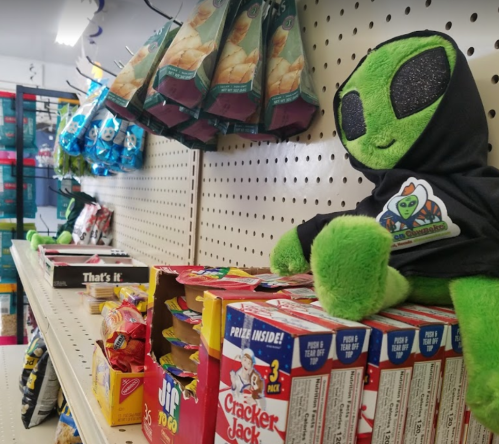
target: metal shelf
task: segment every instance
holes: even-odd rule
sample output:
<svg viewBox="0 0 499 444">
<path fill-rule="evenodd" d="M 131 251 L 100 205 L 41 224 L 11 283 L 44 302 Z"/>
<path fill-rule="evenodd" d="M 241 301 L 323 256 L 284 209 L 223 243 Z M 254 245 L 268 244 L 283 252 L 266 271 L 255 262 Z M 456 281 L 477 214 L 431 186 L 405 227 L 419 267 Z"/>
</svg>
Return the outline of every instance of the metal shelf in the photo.
<svg viewBox="0 0 499 444">
<path fill-rule="evenodd" d="M 99 336 L 102 317 L 88 314 L 81 305 L 77 289 L 55 289 L 45 280 L 38 259 L 37 253 L 32 251 L 27 241 L 14 240 L 11 252 L 32 309 L 43 334 L 56 371 L 83 440 L 84 444 L 146 444 L 147 440 L 142 433 L 140 425 L 111 428 L 105 421 L 91 388 L 91 366 L 94 340 Z"/>
<path fill-rule="evenodd" d="M 24 354 L 26 349 L 26 345 L 0 346 L 0 390 L 1 396 L 0 409 L 0 442 L 7 444 L 13 443 L 20 444 L 32 444 L 33 442 L 44 443 L 53 443 L 58 420 L 57 415 L 38 426 L 27 430 L 23 426 L 21 418 L 21 405 L 22 395 L 18 387 L 18 381 L 21 371 Z"/>
</svg>

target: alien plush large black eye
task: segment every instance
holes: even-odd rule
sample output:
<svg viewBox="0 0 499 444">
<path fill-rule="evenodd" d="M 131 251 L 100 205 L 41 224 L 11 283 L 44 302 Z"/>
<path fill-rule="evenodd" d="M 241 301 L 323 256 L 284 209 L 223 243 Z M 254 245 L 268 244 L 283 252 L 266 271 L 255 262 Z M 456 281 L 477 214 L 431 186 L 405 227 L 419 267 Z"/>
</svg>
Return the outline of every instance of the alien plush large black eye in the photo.
<svg viewBox="0 0 499 444">
<path fill-rule="evenodd" d="M 351 141 L 363 136 L 366 132 L 366 127 L 363 106 L 360 96 L 357 92 L 353 91 L 343 96 L 341 103 L 341 124 L 347 140 Z"/>
<path fill-rule="evenodd" d="M 391 100 L 397 118 L 402 119 L 418 112 L 428 107 L 440 98 L 447 88 L 451 75 L 450 67 L 445 48 L 439 47 L 421 53 L 404 63 L 399 69 L 395 75 L 391 84 Z"/>
</svg>

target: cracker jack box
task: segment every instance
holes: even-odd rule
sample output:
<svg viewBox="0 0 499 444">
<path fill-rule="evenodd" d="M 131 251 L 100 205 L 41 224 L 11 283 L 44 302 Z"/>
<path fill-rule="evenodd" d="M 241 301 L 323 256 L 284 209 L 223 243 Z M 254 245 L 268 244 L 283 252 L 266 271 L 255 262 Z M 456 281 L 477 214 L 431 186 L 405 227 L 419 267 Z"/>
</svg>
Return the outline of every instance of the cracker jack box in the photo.
<svg viewBox="0 0 499 444">
<path fill-rule="evenodd" d="M 43 267 L 45 279 L 55 288 L 75 288 L 84 287 L 88 283 L 148 282 L 149 269 L 147 265 L 129 257 L 99 255 L 87 256 L 58 256 L 46 255 L 42 258 L 44 262 Z"/>
<path fill-rule="evenodd" d="M 464 424 L 462 440 L 461 439 L 462 444 L 487 444 L 491 443 L 493 435 L 488 429 L 477 421 L 467 406 L 465 417 L 465 424 Z"/>
<path fill-rule="evenodd" d="M 287 443 L 320 444 L 322 440 L 329 382 L 332 365 L 333 334 L 330 329 L 294 316 L 261 302 L 242 302 L 229 305 L 227 309 L 227 320 L 223 350 L 215 444 L 272 444 Z"/>
<path fill-rule="evenodd" d="M 220 381 L 220 361 L 227 305 L 231 303 L 249 300 L 263 301 L 273 298 L 281 298 L 286 297 L 275 293 L 225 290 L 207 290 L 202 297 L 203 309 L 201 325 L 199 343 L 199 359 L 197 379 L 185 378 L 174 376 L 160 365 L 159 359 L 172 351 L 171 343 L 163 337 L 163 331 L 171 327 L 178 328 L 181 324 L 164 303 L 186 295 L 185 286 L 176 280 L 179 275 L 187 271 L 201 271 L 204 267 L 184 266 L 156 266 L 151 268 L 146 337 L 151 338 L 146 343 L 144 403 L 142 429 L 150 443 L 199 444 L 213 444 L 217 411 L 218 393 Z M 192 343 L 193 328 L 189 331 L 175 331 L 186 340 Z M 316 299 L 305 298 L 300 300 L 312 301 Z"/>
<path fill-rule="evenodd" d="M 438 407 L 440 395 L 445 355 L 445 342 L 448 326 L 445 322 L 434 319 L 424 315 L 410 312 L 402 309 L 387 309 L 379 314 L 417 327 L 419 331 L 413 371 L 405 429 L 404 444 L 433 444 L 435 435 Z"/>
<path fill-rule="evenodd" d="M 327 328 L 333 331 L 333 359 L 326 410 L 323 444 L 355 444 L 364 382 L 364 377 L 370 333 L 370 328 L 362 324 L 333 317 L 319 308 L 285 299 L 267 301 L 267 303 L 280 309 L 281 311 Z"/>
<path fill-rule="evenodd" d="M 422 306 L 415 304 L 407 304 L 403 305 L 404 310 L 416 313 L 421 313 L 427 316 L 448 323 L 448 329 L 445 344 L 445 357 L 442 387 L 435 439 L 435 444 L 457 444 L 461 442 L 462 433 L 465 411 L 465 397 L 467 386 L 467 376 L 462 353 L 462 342 L 457 317 L 452 312 L 432 307 Z"/>
<path fill-rule="evenodd" d="M 367 372 L 365 382 L 357 440 L 357 444 L 403 444 L 404 428 L 415 354 L 417 347 L 417 327 L 378 315 L 372 315 L 361 322 L 372 328 L 369 347 Z"/>
<path fill-rule="evenodd" d="M 105 419 L 110 426 L 115 426 L 135 424 L 140 424 L 142 417 L 142 403 L 143 393 L 144 373 L 124 373 L 113 369 L 109 363 L 104 353 L 102 341 L 97 341 L 95 345 L 92 362 L 92 390 L 100 406 Z"/>
</svg>

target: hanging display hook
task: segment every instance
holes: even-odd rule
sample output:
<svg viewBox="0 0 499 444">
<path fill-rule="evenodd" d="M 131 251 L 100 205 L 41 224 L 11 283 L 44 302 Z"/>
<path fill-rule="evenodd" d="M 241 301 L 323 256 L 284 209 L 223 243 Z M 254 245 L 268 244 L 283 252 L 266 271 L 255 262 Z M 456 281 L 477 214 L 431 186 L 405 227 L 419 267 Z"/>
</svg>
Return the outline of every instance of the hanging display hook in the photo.
<svg viewBox="0 0 499 444">
<path fill-rule="evenodd" d="M 109 70 L 94 62 L 93 62 L 89 56 L 86 56 L 87 59 L 90 64 L 113 76 L 116 77 L 118 75 Z"/>
<path fill-rule="evenodd" d="M 77 72 L 83 77 L 102 86 L 103 86 L 103 84 L 89 76 L 85 74 L 77 67 L 76 68 Z"/>
<path fill-rule="evenodd" d="M 126 50 L 128 51 L 131 56 L 134 56 L 135 55 L 131 49 L 127 46 L 125 45 Z"/>
<path fill-rule="evenodd" d="M 114 62 L 118 68 L 123 69 L 124 67 L 123 63 L 122 62 L 118 60 L 114 60 Z"/>
<path fill-rule="evenodd" d="M 181 26 L 184 24 L 183 23 L 178 21 L 171 16 L 168 15 L 157 8 L 153 5 L 151 4 L 150 0 L 144 0 L 144 1 L 149 8 L 165 18 L 166 18 L 173 21 L 173 23 L 178 24 L 176 25 Z"/>
<path fill-rule="evenodd" d="M 67 80 L 66 81 L 66 82 L 68 85 L 69 86 L 75 90 L 81 93 L 86 95 L 87 93 L 81 89 L 73 85 Z"/>
</svg>

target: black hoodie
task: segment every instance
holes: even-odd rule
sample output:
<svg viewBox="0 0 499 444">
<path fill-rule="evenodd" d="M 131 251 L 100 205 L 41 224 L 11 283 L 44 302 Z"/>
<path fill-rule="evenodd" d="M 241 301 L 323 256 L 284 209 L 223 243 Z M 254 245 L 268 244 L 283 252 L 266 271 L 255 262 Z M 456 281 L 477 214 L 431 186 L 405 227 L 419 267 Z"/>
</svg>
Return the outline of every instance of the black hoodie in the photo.
<svg viewBox="0 0 499 444">
<path fill-rule="evenodd" d="M 476 84 L 464 55 L 449 36 L 430 31 L 422 31 L 395 38 L 381 45 L 408 38 L 441 35 L 452 43 L 456 49 L 457 57 L 454 70 L 447 88 L 438 107 L 426 128 L 414 144 L 393 169 L 373 170 L 350 156 L 352 166 L 363 173 L 375 186 L 372 195 L 363 200 L 354 210 L 323 215 L 319 215 L 298 227 L 298 235 L 305 255 L 309 260 L 312 242 L 323 227 L 336 217 L 343 215 L 365 215 L 378 219 L 382 225 L 394 231 L 400 230 L 406 233 L 391 254 L 390 265 L 406 275 L 446 278 L 475 275 L 486 275 L 499 277 L 499 171 L 487 165 L 488 145 L 488 131 L 485 113 Z M 396 204 L 403 196 L 418 192 L 420 198 L 426 192 L 428 199 L 425 207 L 415 212 L 411 218 L 403 220 L 397 213 Z M 423 239 L 441 230 L 450 232 L 447 237 L 420 244 L 414 243 L 414 239 Z M 337 128 L 341 131 L 338 115 L 340 103 L 340 93 L 347 80 L 334 97 L 334 106 Z M 416 190 L 418 184 L 424 185 Z"/>
</svg>

